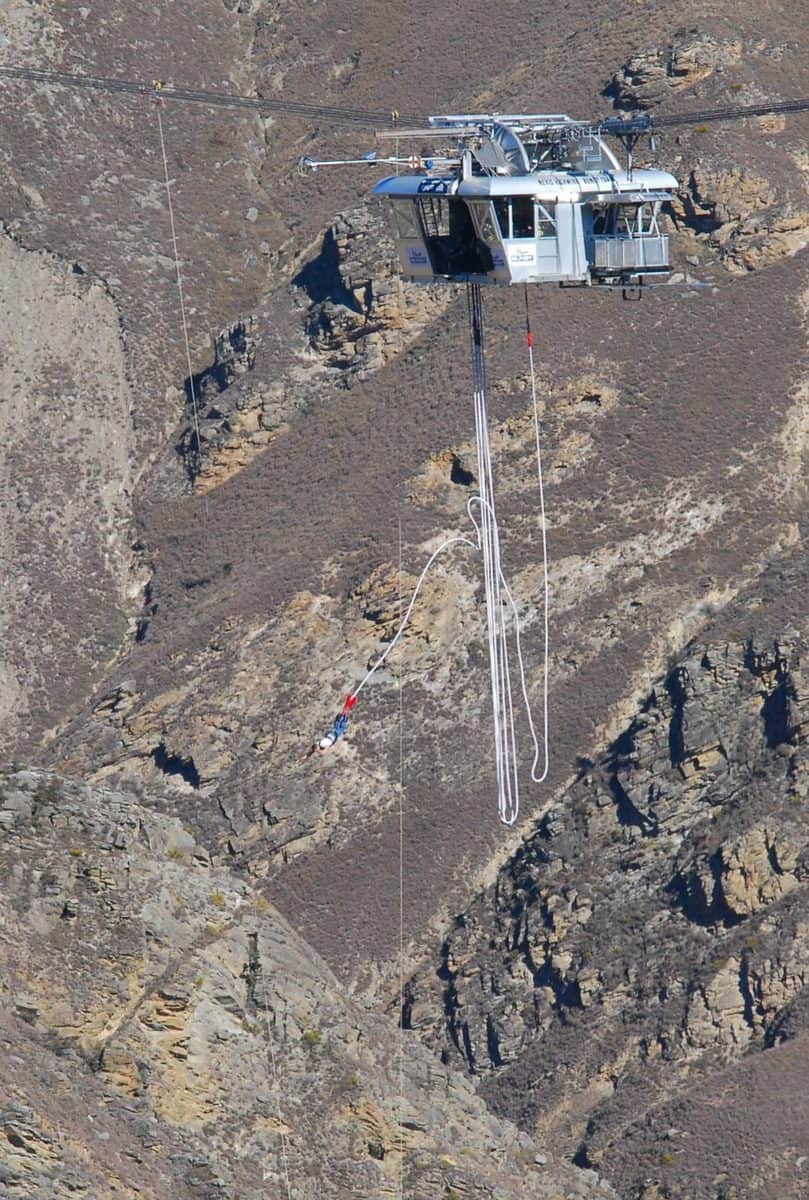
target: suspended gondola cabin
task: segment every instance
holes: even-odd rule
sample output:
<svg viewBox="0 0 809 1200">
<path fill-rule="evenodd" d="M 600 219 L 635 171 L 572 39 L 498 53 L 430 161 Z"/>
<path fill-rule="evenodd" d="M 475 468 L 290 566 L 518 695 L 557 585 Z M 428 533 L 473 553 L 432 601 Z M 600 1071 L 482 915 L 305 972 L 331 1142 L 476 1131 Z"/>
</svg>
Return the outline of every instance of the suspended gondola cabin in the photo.
<svg viewBox="0 0 809 1200">
<path fill-rule="evenodd" d="M 633 284 L 644 276 L 665 274 L 670 270 L 668 238 L 658 225 L 661 206 L 674 197 L 678 180 L 664 170 L 632 168 L 631 150 L 642 128 L 615 121 L 612 129 L 628 148 L 630 161 L 624 170 L 604 139 L 610 122 L 597 127 L 582 125 L 565 116 L 462 116 L 430 117 L 430 128 L 415 132 L 416 136 L 451 139 L 458 145 L 455 155 L 410 158 L 411 174 L 390 176 L 377 183 L 373 192 L 387 203 L 404 277 L 416 282 L 468 281 L 505 285 L 521 283 L 594 284 Z"/>
</svg>

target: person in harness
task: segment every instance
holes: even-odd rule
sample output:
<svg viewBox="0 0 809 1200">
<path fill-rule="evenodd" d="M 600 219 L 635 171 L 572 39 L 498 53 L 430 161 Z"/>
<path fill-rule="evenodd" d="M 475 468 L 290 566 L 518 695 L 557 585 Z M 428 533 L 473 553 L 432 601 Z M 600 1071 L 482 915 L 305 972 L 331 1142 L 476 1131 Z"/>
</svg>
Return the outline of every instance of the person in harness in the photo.
<svg viewBox="0 0 809 1200">
<path fill-rule="evenodd" d="M 348 695 L 342 710 L 334 720 L 324 736 L 312 744 L 309 750 L 300 761 L 305 761 L 313 755 L 321 755 L 326 753 L 339 739 L 347 730 L 349 713 L 356 703 L 356 697 Z"/>
</svg>

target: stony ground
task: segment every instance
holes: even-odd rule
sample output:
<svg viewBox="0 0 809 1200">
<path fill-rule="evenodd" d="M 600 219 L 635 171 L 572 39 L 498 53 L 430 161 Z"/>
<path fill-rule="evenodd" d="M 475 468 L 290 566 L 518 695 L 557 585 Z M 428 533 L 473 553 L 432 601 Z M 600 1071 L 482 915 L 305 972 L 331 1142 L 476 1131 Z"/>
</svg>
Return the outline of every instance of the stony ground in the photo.
<svg viewBox="0 0 809 1200">
<path fill-rule="evenodd" d="M 479 572 L 473 552 L 455 551 L 432 576 L 401 649 L 362 696 L 348 737 L 325 762 L 298 762 L 390 636 L 427 553 L 464 522 L 475 486 L 463 297 L 454 289 L 415 290 L 399 283 L 380 213 L 365 199 L 372 174 L 297 172 L 298 156 L 366 150 L 369 136 L 235 112 L 165 106 L 163 116 L 185 283 L 203 454 L 196 455 L 155 109 L 149 100 L 4 83 L 0 243 L 3 629 L 0 669 L 5 775 L 1 1015 L 8 1084 L 0 1160 L 11 1195 L 257 1195 L 285 1189 L 284 1154 L 298 1195 L 387 1195 L 403 1172 L 412 1196 L 620 1195 L 628 1200 L 736 1200 L 804 1194 L 807 933 L 803 645 L 808 623 L 805 552 L 807 116 L 683 127 L 658 139 L 656 158 L 683 182 L 670 219 L 679 283 L 630 306 L 615 296 L 538 290 L 530 299 L 538 340 L 552 566 L 552 775 L 544 789 L 525 789 L 523 822 L 509 835 L 495 821 Z M 646 5 L 642 29 L 635 10 L 575 2 L 527 25 L 522 6 L 371 6 L 358 24 L 355 5 L 206 0 L 189 7 L 9 2 L 0 18 L 1 61 L 386 110 L 678 111 L 808 94 L 799 6 Z M 530 662 L 541 662 L 538 537 L 521 295 L 486 296 L 498 494 L 508 570 L 524 618 Z M 404 781 L 405 1111 L 398 1109 L 399 781 Z M 66 1095 L 80 1095 L 93 1126 L 73 1115 Z"/>
<path fill-rule="evenodd" d="M 4 1083 L 0 1177 L 8 1195 L 52 1196 L 254 1197 L 286 1194 L 288 1176 L 294 1195 L 378 1197 L 398 1194 L 400 1179 L 411 1196 L 550 1197 L 561 1194 L 588 1200 L 616 1195 L 596 1174 L 553 1162 L 531 1137 L 491 1115 L 466 1078 L 438 1064 L 410 1032 L 394 1038 L 388 1021 L 346 1000 L 338 980 L 258 891 L 215 863 L 180 821 L 141 804 L 134 796 L 30 771 L 3 775 L 0 811 L 2 834 L 4 1008 L 1 1036 Z"/>
</svg>

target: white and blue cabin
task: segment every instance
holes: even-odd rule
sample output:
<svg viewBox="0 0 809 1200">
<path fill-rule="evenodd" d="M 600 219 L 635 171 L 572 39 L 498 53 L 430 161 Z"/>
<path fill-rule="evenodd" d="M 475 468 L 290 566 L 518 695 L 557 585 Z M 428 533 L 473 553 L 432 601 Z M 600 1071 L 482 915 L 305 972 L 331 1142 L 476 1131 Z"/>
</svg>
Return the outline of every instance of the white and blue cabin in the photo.
<svg viewBox="0 0 809 1200">
<path fill-rule="evenodd" d="M 604 140 L 603 128 L 584 125 L 565 116 L 506 117 L 468 116 L 430 118 L 430 130 L 417 131 L 421 135 L 458 139 L 456 157 L 410 159 L 415 173 L 384 178 L 373 189 L 388 207 L 403 275 L 414 282 L 431 283 L 466 281 L 502 285 L 533 283 L 625 285 L 670 271 L 668 236 L 659 227 L 660 208 L 675 195 L 679 184 L 673 175 L 659 169 L 623 167 Z M 636 136 L 626 139 L 630 152 Z M 627 123 L 612 122 L 625 132 Z"/>
</svg>

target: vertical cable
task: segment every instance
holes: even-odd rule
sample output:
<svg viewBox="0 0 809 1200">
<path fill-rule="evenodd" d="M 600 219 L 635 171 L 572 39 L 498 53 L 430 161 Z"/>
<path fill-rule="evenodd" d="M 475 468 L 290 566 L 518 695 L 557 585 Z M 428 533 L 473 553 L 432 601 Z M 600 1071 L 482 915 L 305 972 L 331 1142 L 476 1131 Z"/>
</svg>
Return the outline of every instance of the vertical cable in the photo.
<svg viewBox="0 0 809 1200">
<path fill-rule="evenodd" d="M 526 342 L 528 351 L 539 493 L 543 571 L 543 636 L 544 644 L 543 661 L 543 739 L 544 766 L 541 774 L 537 777 L 536 770 L 538 758 L 536 754 L 532 765 L 531 776 L 534 782 L 541 783 L 547 778 L 550 762 L 549 729 L 549 609 L 550 605 L 549 572 L 549 560 L 540 428 L 538 409 L 536 375 L 533 347 L 534 343 L 530 320 L 528 289 L 526 284 L 524 288 L 526 332 Z M 529 721 L 536 746 L 536 737 L 533 727 L 530 706 L 527 706 Z M 519 653 L 519 624 L 517 628 L 518 648 Z M 525 696 L 525 683 L 523 678 L 523 691 Z"/>
<path fill-rule="evenodd" d="M 269 1024 L 269 1003 L 265 994 L 264 1025 L 267 1045 L 272 1073 L 273 1086 L 276 1096 L 276 1115 L 279 1125 L 279 1133 L 281 1141 L 281 1156 L 286 1190 L 287 1200 L 291 1200 L 292 1196 L 288 1162 L 287 1142 L 281 1104 L 280 1089 L 278 1083 L 278 1074 L 273 1040 Z"/>
<path fill-rule="evenodd" d="M 399 836 L 399 1059 L 398 1067 L 399 1099 L 398 1129 L 400 1146 L 399 1171 L 399 1198 L 403 1200 L 404 1192 L 404 1032 L 404 811 L 404 759 L 403 754 L 404 736 L 403 713 L 403 676 L 400 671 L 398 680 L 399 720 L 399 794 L 398 814 Z M 402 543 L 402 522 L 399 516 L 398 526 L 399 548 L 399 612 L 403 612 L 404 600 L 402 594 L 403 564 Z"/>
<path fill-rule="evenodd" d="M 196 473 L 200 474 L 202 457 L 200 428 L 196 390 L 192 365 L 181 265 L 178 247 L 165 140 L 161 113 L 162 101 L 158 96 L 154 102 L 156 107 L 163 165 L 172 244 L 175 264 L 180 311 L 185 347 L 189 387 L 191 397 L 196 446 Z"/>
</svg>

